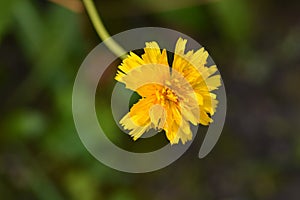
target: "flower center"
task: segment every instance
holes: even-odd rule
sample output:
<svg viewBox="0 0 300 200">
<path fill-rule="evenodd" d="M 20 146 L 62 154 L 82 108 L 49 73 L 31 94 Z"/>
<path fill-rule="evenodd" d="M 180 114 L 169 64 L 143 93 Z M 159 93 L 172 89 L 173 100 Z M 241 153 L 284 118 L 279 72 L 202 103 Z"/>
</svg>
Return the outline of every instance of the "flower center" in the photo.
<svg viewBox="0 0 300 200">
<path fill-rule="evenodd" d="M 178 103 L 178 98 L 176 94 L 169 88 L 168 87 L 164 87 L 161 91 L 156 91 L 156 96 L 161 105 L 165 105 L 166 100 L 167 101 L 171 101 L 175 103 Z"/>
</svg>

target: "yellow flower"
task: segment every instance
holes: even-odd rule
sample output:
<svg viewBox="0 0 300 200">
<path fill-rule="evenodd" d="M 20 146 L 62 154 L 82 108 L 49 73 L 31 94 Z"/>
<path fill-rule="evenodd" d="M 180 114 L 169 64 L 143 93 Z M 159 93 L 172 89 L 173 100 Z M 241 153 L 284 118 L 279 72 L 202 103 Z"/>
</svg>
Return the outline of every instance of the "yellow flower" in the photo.
<svg viewBox="0 0 300 200">
<path fill-rule="evenodd" d="M 189 51 L 185 54 L 185 48 L 187 40 L 179 38 L 176 44 L 172 66 L 170 69 L 167 56 L 165 48 L 161 51 L 159 45 L 155 42 L 147 42 L 144 50 L 144 54 L 140 57 L 131 52 L 118 68 L 119 70 L 115 78 L 116 80 L 125 84 L 127 88 L 137 92 L 142 97 L 139 101 L 131 107 L 130 111 L 120 120 L 120 124 L 127 130 L 131 130 L 129 134 L 136 140 L 144 133 L 152 128 L 158 131 L 164 130 L 167 138 L 171 144 L 176 144 L 181 140 L 183 144 L 192 139 L 192 133 L 190 127 L 190 122 L 194 125 L 202 124 L 207 125 L 212 122 L 211 116 L 214 114 L 218 102 L 215 94 L 211 92 L 221 86 L 220 75 L 213 75 L 217 70 L 216 65 L 207 67 L 208 52 L 202 48 L 196 51 Z"/>
</svg>

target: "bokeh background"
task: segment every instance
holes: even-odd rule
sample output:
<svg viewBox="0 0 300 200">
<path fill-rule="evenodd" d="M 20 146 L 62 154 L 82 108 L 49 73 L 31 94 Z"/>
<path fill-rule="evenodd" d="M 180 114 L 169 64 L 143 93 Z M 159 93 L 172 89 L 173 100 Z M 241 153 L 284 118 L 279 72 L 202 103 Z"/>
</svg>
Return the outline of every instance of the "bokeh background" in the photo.
<svg viewBox="0 0 300 200">
<path fill-rule="evenodd" d="M 300 2 L 296 0 L 285 1 L 273 0 L 164 0 L 130 0 L 96 1 L 97 8 L 109 32 L 115 34 L 129 29 L 146 26 L 154 26 L 171 28 L 191 36 L 205 46 L 218 66 L 226 86 L 228 101 L 228 109 L 226 123 L 220 139 L 211 153 L 203 159 L 198 159 L 197 154 L 205 132 L 203 127 L 189 150 L 173 164 L 161 170 L 144 174 L 128 174 L 108 168 L 91 156 L 80 141 L 73 122 L 71 106 L 72 88 L 76 73 L 87 54 L 101 41 L 96 34 L 80 2 L 73 0 L 55 0 L 68 6 L 67 8 L 46 0 L 0 0 L 0 7 L 0 193 L 0 199 L 38 199 L 45 200 L 82 199 L 86 200 L 101 199 L 115 200 L 148 199 L 205 199 L 244 200 L 260 199 L 265 200 L 300 199 L 300 91 Z M 116 125 L 108 120 L 105 124 L 108 131 L 117 143 L 127 144 L 126 137 L 117 137 L 114 133 L 118 132 Z M 110 116 L 110 106 L 104 106 L 108 96 L 98 92 L 98 110 L 104 115 Z M 108 91 L 115 82 L 110 78 L 115 72 L 115 68 L 108 74 L 106 79 Z"/>
</svg>

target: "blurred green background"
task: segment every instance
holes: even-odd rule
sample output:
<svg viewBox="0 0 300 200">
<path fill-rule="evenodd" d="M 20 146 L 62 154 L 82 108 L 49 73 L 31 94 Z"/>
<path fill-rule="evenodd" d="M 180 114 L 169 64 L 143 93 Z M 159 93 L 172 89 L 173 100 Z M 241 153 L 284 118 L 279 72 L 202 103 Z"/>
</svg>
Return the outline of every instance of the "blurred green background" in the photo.
<svg viewBox="0 0 300 200">
<path fill-rule="evenodd" d="M 77 70 L 88 53 L 100 42 L 84 10 L 79 7 L 76 12 L 45 0 L 0 0 L 0 90 L 0 199 L 39 199 L 43 200 L 78 199 L 90 200 L 97 199 L 120 200 L 143 199 L 222 199 L 226 200 L 271 199 L 300 199 L 300 91 L 300 4 L 299 0 L 284 1 L 262 0 L 164 0 L 132 0 L 96 1 L 98 11 L 110 33 L 115 34 L 129 29 L 146 26 L 154 26 L 171 28 L 189 35 L 204 45 L 217 64 L 224 80 L 228 97 L 228 109 L 226 123 L 220 139 L 211 153 L 203 159 L 198 159 L 197 155 L 203 135 L 199 134 L 189 150 L 181 158 L 171 165 L 158 171 L 144 174 L 128 174 L 108 168 L 91 156 L 80 141 L 73 122 L 71 106 L 72 89 Z M 115 124 L 107 122 L 107 129 L 112 133 L 117 130 Z M 100 109 L 102 114 L 110 115 L 110 108 L 103 105 Z M 69 4 L 76 4 L 75 0 L 70 0 Z"/>
</svg>

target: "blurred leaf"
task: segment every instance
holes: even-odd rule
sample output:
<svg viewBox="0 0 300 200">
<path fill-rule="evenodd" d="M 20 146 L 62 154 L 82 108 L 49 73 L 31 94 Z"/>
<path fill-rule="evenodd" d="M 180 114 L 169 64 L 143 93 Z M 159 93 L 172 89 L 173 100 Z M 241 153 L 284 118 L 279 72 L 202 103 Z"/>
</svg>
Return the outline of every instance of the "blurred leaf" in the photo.
<svg viewBox="0 0 300 200">
<path fill-rule="evenodd" d="M 146 0 L 142 1 L 136 0 L 132 0 L 134 3 L 139 4 L 141 5 L 139 6 L 149 9 L 151 9 L 152 12 L 162 12 L 176 10 L 182 9 L 190 7 L 191 8 L 197 6 L 197 5 L 208 4 L 215 1 L 220 1 L 218 0 L 184 0 L 186 1 L 178 0 L 166 0 L 162 1 L 158 0 Z"/>
<path fill-rule="evenodd" d="M 23 3 L 19 4 L 16 14 L 16 18 L 20 27 L 20 30 L 17 34 L 19 41 L 23 44 L 23 48 L 33 65 L 33 69 L 18 91 L 23 94 L 24 99 L 34 97 L 37 92 L 42 88 L 48 87 L 57 92 L 61 86 L 62 80 L 66 83 L 71 83 L 66 81 L 70 81 L 71 74 L 69 69 L 77 69 L 70 65 L 70 63 L 77 63 L 72 61 L 71 55 L 81 47 L 80 37 L 81 37 L 78 31 L 78 16 L 71 12 L 55 5 L 52 5 L 46 14 L 45 12 L 41 19 L 42 14 L 35 9 L 33 4 L 28 1 L 22 1 Z M 75 49 L 73 43 L 77 43 Z M 77 61 L 77 58 L 73 59 Z"/>
<path fill-rule="evenodd" d="M 1 2 L 0 0 L 0 44 L 3 36 L 7 30 L 8 27 L 12 24 L 13 20 L 13 9 L 17 1 L 20 1 L 18 0 L 12 0 L 6 1 L 2 0 Z"/>
<path fill-rule="evenodd" d="M 212 11 L 216 14 L 216 18 L 215 19 L 217 22 L 221 30 L 228 38 L 233 40 L 237 43 L 244 41 L 248 38 L 252 31 L 252 17 L 248 3 L 246 0 L 223 0 L 217 2 L 213 4 L 211 4 Z"/>
<path fill-rule="evenodd" d="M 83 5 L 81 1 L 79 0 L 48 0 L 50 1 L 57 4 L 62 6 L 74 12 L 79 13 L 83 11 Z"/>
<path fill-rule="evenodd" d="M 95 179 L 94 176 L 87 172 L 77 170 L 77 171 L 72 170 L 74 171 L 70 171 L 65 177 L 65 181 L 64 179 L 65 186 L 69 192 L 71 199 L 77 200 L 81 200 L 83 199 L 88 200 L 101 199 L 101 197 L 97 196 L 98 191 L 97 189 L 98 183 Z"/>
<path fill-rule="evenodd" d="M 62 161 L 68 161 L 81 157 L 85 157 L 89 158 L 90 156 L 80 140 L 80 139 L 76 132 L 75 128 L 74 128 L 72 119 L 67 123 L 64 121 L 58 122 L 56 122 L 60 124 L 53 125 L 53 127 L 48 133 L 46 137 L 41 141 L 40 142 L 40 148 L 45 150 L 49 156 L 50 156 L 54 159 Z M 81 162 L 85 161 L 82 158 Z"/>
<path fill-rule="evenodd" d="M 37 9 L 35 8 L 34 4 L 30 1 L 24 1 L 20 0 L 14 7 L 14 18 L 16 19 L 17 23 L 20 28 L 16 32 L 20 39 L 19 41 L 21 42 L 26 49 L 25 52 L 29 56 L 31 57 L 33 55 L 38 55 L 40 51 L 40 47 L 42 40 L 44 30 L 46 27 L 43 23 Z"/>
<path fill-rule="evenodd" d="M 133 197 L 133 196 L 129 191 L 125 190 L 116 190 L 118 191 L 114 192 L 111 198 L 108 199 L 113 200 L 132 200 L 137 199 Z"/>
<path fill-rule="evenodd" d="M 19 139 L 22 138 L 36 138 L 40 136 L 41 134 L 45 133 L 46 127 L 46 120 L 44 116 L 41 112 L 32 110 L 22 110 L 15 113 L 11 114 L 6 123 L 6 127 L 12 132 L 12 136 L 13 136 Z"/>
<path fill-rule="evenodd" d="M 157 14 L 157 17 L 161 20 L 165 20 L 169 23 L 171 24 L 175 24 L 178 26 L 182 27 L 186 27 L 196 29 L 200 26 L 202 30 L 203 29 L 207 26 L 206 20 L 206 16 L 204 10 L 198 7 L 188 7 L 190 8 L 185 8 L 183 9 L 164 12 Z"/>
</svg>

